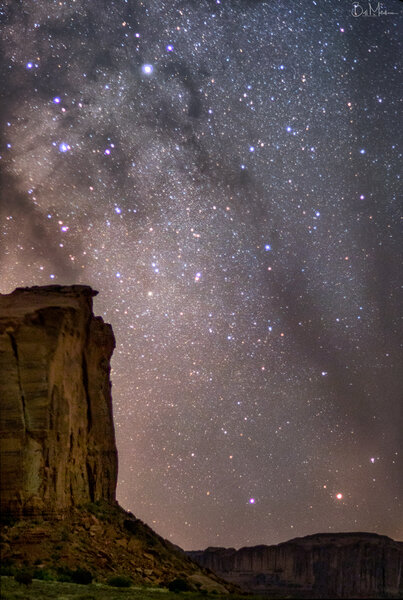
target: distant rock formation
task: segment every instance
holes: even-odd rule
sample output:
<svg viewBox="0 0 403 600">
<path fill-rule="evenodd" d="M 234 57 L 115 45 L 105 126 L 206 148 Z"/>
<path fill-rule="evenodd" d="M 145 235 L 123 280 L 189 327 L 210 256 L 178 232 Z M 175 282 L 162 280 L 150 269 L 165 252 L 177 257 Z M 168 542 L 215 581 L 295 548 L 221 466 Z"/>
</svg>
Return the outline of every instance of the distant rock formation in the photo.
<svg viewBox="0 0 403 600">
<path fill-rule="evenodd" d="M 19 288 L 11 294 L 0 296 L 0 429 L 1 433 L 0 476 L 1 512 L 15 516 L 42 514 L 57 515 L 70 508 L 88 502 L 103 500 L 114 503 L 117 477 L 117 453 L 113 426 L 109 361 L 116 343 L 111 326 L 92 314 L 92 299 L 97 293 L 85 285 Z"/>
<path fill-rule="evenodd" d="M 264 546 L 246 547 L 239 549 L 210 547 L 203 551 L 194 551 L 186 553 L 201 566 L 211 569 L 221 577 L 240 586 L 246 591 L 274 593 L 276 597 L 311 598 L 370 598 L 401 597 L 403 589 L 403 543 L 394 541 L 388 537 L 367 533 L 341 533 L 337 534 L 317 534 L 295 539 L 273 546 Z"/>
</svg>

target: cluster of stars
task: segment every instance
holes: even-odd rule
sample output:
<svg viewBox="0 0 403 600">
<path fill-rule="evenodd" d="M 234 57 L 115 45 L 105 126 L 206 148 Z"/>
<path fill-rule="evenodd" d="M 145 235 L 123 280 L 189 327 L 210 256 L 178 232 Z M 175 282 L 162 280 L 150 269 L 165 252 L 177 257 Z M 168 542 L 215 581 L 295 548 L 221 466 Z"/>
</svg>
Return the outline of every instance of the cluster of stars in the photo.
<svg viewBox="0 0 403 600">
<path fill-rule="evenodd" d="M 112 372 L 115 423 L 120 460 L 118 494 L 121 504 L 182 547 L 193 549 L 214 544 L 236 546 L 278 542 L 319 531 L 369 530 L 399 538 L 401 509 L 400 438 L 401 341 L 398 330 L 401 244 L 398 227 L 398 190 L 402 155 L 397 141 L 399 41 L 396 18 L 388 15 L 371 20 L 371 31 L 351 15 L 350 7 L 325 0 L 320 3 L 201 3 L 102 3 L 99 8 L 79 0 L 73 5 L 34 3 L 7 16 L 4 32 L 2 127 L 4 143 L 1 152 L 5 198 L 1 206 L 2 293 L 22 285 L 85 283 L 100 291 L 94 310 L 113 326 L 117 340 Z"/>
</svg>

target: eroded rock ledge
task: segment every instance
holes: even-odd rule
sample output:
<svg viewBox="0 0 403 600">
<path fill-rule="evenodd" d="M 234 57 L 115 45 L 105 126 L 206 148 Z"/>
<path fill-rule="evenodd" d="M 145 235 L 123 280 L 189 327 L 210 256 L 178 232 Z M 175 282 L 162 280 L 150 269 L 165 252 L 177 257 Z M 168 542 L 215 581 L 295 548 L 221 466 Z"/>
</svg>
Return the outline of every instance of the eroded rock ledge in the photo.
<svg viewBox="0 0 403 600">
<path fill-rule="evenodd" d="M 55 286 L 19 288 L 9 295 L 0 295 L 0 432 L 1 436 L 0 479 L 1 513 L 17 517 L 40 514 L 55 517 L 76 506 L 101 500 L 114 504 L 117 476 L 117 453 L 113 426 L 109 361 L 115 345 L 112 327 L 92 313 L 92 298 L 98 293 L 87 286 Z"/>
</svg>

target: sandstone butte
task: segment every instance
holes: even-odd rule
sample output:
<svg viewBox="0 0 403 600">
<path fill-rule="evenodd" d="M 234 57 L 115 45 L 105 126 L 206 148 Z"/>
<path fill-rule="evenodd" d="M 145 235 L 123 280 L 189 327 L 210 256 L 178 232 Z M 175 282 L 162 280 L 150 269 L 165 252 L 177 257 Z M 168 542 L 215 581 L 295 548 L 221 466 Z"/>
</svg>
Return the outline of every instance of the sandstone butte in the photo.
<svg viewBox="0 0 403 600">
<path fill-rule="evenodd" d="M 226 593 L 232 587 L 194 564 L 181 550 L 159 536 L 146 525 L 118 505 L 115 497 L 118 464 L 113 420 L 110 375 L 110 359 L 116 343 L 111 326 L 92 314 L 92 299 L 97 293 L 87 285 L 18 288 L 12 294 L 0 296 L 0 465 L 1 555 L 2 563 L 11 566 L 26 565 L 56 573 L 62 569 L 86 568 L 101 580 L 115 573 L 128 575 L 137 583 L 163 585 L 179 577 L 187 579 L 193 587 Z"/>
<path fill-rule="evenodd" d="M 25 515 L 58 515 L 74 506 L 99 500 L 114 503 L 117 478 L 117 455 L 112 414 L 111 386 L 109 379 L 109 362 L 116 343 L 111 326 L 92 315 L 92 298 L 95 294 L 92 289 L 82 286 L 63 287 L 50 286 L 43 288 L 18 289 L 14 293 L 0 298 L 0 384 L 2 441 L 1 452 L 1 511 L 17 517 Z"/>
</svg>

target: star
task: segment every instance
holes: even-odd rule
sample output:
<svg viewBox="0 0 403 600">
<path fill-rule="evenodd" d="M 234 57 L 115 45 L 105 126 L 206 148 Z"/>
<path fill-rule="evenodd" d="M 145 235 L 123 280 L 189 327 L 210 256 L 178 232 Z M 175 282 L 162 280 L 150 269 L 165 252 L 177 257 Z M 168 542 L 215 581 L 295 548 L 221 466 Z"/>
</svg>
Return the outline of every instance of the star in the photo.
<svg viewBox="0 0 403 600">
<path fill-rule="evenodd" d="M 148 75 L 151 74 L 152 74 L 153 70 L 154 70 L 152 65 L 150 64 L 144 64 L 142 67 L 142 69 L 143 73 Z"/>
</svg>

